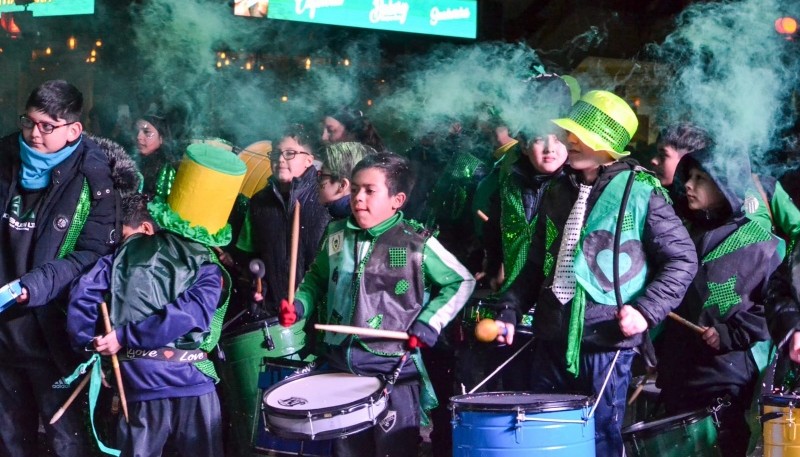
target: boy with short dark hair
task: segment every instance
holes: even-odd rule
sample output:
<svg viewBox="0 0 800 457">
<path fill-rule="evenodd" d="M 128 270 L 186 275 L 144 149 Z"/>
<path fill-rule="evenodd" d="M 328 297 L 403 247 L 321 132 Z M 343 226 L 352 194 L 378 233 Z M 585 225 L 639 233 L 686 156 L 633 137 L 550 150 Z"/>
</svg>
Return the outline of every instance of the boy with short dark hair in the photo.
<svg viewBox="0 0 800 457">
<path fill-rule="evenodd" d="M 204 143 L 190 145 L 173 183 L 161 183 L 172 188 L 166 201 L 156 201 L 147 207 L 141 194 L 125 200 L 126 240 L 115 254 L 103 257 L 72 289 L 68 311 L 68 331 L 75 348 L 93 348 L 97 353 L 108 356 L 118 353 L 131 420 L 119 419 L 117 437 L 122 456 L 161 455 L 165 445 L 172 444 L 183 455 L 216 457 L 223 454 L 221 411 L 215 388 L 217 377 L 212 364 L 208 359 L 208 351 L 216 345 L 229 296 L 230 280 L 210 247 L 228 244 L 231 236 L 227 220 L 246 169 L 245 163 L 229 152 Z M 97 336 L 98 303 L 108 300 L 112 331 Z M 153 234 L 155 223 L 164 229 Z"/>
<path fill-rule="evenodd" d="M 676 313 L 705 330 L 699 335 L 684 325 L 673 321 L 666 322 L 658 342 L 658 371 L 657 386 L 661 388 L 660 399 L 669 415 L 694 411 L 726 403 L 716 414 L 720 450 L 724 456 L 746 456 L 750 432 L 744 415 L 751 403 L 759 375 L 766 362 L 757 363 L 758 345 L 767 346 L 769 338 L 763 301 L 768 279 L 781 262 L 785 251 L 784 242 L 756 222 L 747 218 L 742 208 L 748 186 L 750 170 L 748 157 L 736 152 L 702 149 L 683 156 L 676 170 L 676 181 L 686 187 L 687 211 L 678 215 L 684 218 L 701 260 L 698 272 Z"/>
<path fill-rule="evenodd" d="M 16 298 L 0 303 L 0 309 L 6 309 L 0 317 L 0 454 L 31 457 L 41 455 L 44 451 L 37 449 L 40 418 L 49 418 L 65 401 L 72 391 L 61 380 L 78 360 L 65 343 L 64 295 L 72 281 L 115 247 L 116 203 L 112 169 L 104 152 L 94 141 L 84 135 L 81 121 L 83 96 L 76 87 L 63 80 L 43 82 L 31 93 L 18 123 L 20 130 L 0 140 L 0 201 L 3 205 L 0 221 L 0 285 L 8 283 Z M 59 456 L 87 456 L 85 428 L 80 408 L 71 408 L 55 425 L 45 425 L 49 447 Z"/>
<path fill-rule="evenodd" d="M 553 121 L 568 132 L 569 169 L 565 175 L 551 182 L 541 205 L 527 265 L 498 304 L 500 326 L 506 327 L 507 335 L 498 337 L 498 341 L 512 344 L 515 326 L 523 312 L 536 303 L 534 318 L 534 349 L 529 390 L 536 392 L 580 393 L 598 397 L 595 415 L 597 456 L 618 456 L 623 454 L 621 427 L 634 350 L 647 337 L 645 331 L 661 322 L 680 302 L 697 269 L 697 259 L 691 239 L 666 199 L 657 180 L 632 161 L 623 159 L 630 154 L 624 150 L 638 127 L 636 115 L 624 100 L 607 91 L 590 91 L 574 104 L 567 117 Z M 619 266 L 618 276 L 613 274 L 615 256 Z M 604 391 L 603 383 L 610 370 L 611 374 Z M 619 220 L 621 201 L 626 203 Z M 615 252 L 615 238 L 621 247 Z"/>
<path fill-rule="evenodd" d="M 336 456 L 417 456 L 421 406 L 427 411 L 435 402 L 417 348 L 434 345 L 440 332 L 466 302 L 474 287 L 474 280 L 469 272 L 422 227 L 404 220 L 401 210 L 412 187 L 412 176 L 406 160 L 394 154 L 380 153 L 363 159 L 353 170 L 351 200 L 352 216 L 346 220 L 336 221 L 328 226 L 321 249 L 299 288 L 293 304 L 283 300 L 280 317 L 282 325 L 289 326 L 298 319 L 315 313 L 314 307 L 328 301 L 321 314 L 326 323 L 408 332 L 410 336 L 407 347 L 401 342 L 369 337 L 360 337 L 326 332 L 322 346 L 329 365 L 334 370 L 369 376 L 390 376 L 408 348 L 413 351 L 410 361 L 405 364 L 389 397 L 387 418 L 372 429 L 336 442 Z M 435 288 L 430 300 L 425 300 L 430 288 Z"/>
</svg>

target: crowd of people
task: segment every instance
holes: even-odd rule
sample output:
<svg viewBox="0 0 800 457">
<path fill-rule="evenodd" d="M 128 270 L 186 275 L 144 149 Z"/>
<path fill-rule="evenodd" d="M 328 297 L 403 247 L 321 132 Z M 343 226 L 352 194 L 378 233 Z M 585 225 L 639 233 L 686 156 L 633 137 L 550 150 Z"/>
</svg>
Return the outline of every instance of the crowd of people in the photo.
<svg viewBox="0 0 800 457">
<path fill-rule="evenodd" d="M 391 152 L 365 113 L 346 106 L 321 117 L 315 129 L 303 124 L 288 125 L 267 156 L 272 176 L 249 200 L 238 193 L 248 169 L 235 150 L 204 142 L 180 146 L 171 136 L 170 120 L 154 109 L 137 117 L 126 137 L 130 150 L 82 129 L 82 94 L 66 80 L 47 81 L 31 92 L 15 132 L 0 140 L 0 286 L 0 445 L 0 456 L 83 456 L 101 452 L 117 455 L 249 455 L 254 437 L 231 429 L 259 429 L 257 414 L 232 411 L 242 383 L 266 390 L 260 378 L 233 380 L 248 370 L 230 370 L 222 347 L 244 333 L 258 334 L 253 370 L 264 370 L 264 360 L 292 343 L 272 340 L 276 328 L 303 334 L 298 347 L 275 356 L 307 369 L 374 377 L 386 383 L 387 412 L 374 426 L 331 441 L 330 456 L 418 456 L 421 426 L 431 420 L 433 455 L 453 455 L 449 398 L 471 389 L 581 394 L 595 402 L 597 456 L 624 455 L 623 420 L 633 375 L 655 376 L 664 417 L 714 406 L 722 456 L 745 456 L 753 441 L 747 415 L 762 393 L 760 381 L 777 354 L 779 370 L 767 389 L 771 394 L 796 395 L 800 352 L 798 276 L 794 267 L 800 212 L 781 178 L 751 172 L 747 151 L 726 149 L 701 126 L 685 121 L 661 129 L 654 158 L 638 163 L 629 150 L 640 123 L 630 104 L 610 91 L 590 90 L 577 97 L 574 79 L 547 74 L 528 83 L 551 87 L 551 100 L 537 100 L 549 122 L 515 131 L 497 111 L 478 127 L 484 141 L 465 141 L 464 125 L 455 122 L 398 153 Z M 496 341 L 480 342 L 472 334 L 477 320 L 494 318 Z M 76 377 L 89 371 L 89 398 L 69 407 Z M 356 327 L 355 334 L 314 330 L 314 323 Z M 406 332 L 404 341 L 361 332 L 357 329 Z"/>
</svg>

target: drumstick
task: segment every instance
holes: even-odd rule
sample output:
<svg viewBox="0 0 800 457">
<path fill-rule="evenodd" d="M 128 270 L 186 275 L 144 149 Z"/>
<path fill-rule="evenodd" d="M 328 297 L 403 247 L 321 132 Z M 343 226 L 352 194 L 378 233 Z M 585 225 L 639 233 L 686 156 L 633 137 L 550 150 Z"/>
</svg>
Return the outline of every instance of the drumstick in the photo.
<svg viewBox="0 0 800 457">
<path fill-rule="evenodd" d="M 363 336 L 367 336 L 391 339 L 405 340 L 409 340 L 409 336 L 406 332 L 376 329 L 342 325 L 336 325 L 314 324 L 315 329 L 337 333 L 342 333 Z"/>
<path fill-rule="evenodd" d="M 295 203 L 291 236 L 291 246 L 289 272 L 288 295 L 287 300 L 290 304 L 294 302 L 295 287 L 297 258 L 299 241 L 300 215 L 300 204 L 298 199 Z"/>
<path fill-rule="evenodd" d="M 489 218 L 488 217 L 484 212 L 479 209 L 476 212 L 477 216 L 484 222 L 488 222 Z"/>
<path fill-rule="evenodd" d="M 52 417 L 49 423 L 51 425 L 58 421 L 66 411 L 67 409 L 78 396 L 79 394 L 85 387 L 91 379 L 91 373 L 87 373 L 81 381 L 76 387 L 72 393 L 65 402 L 56 412 Z"/>
<path fill-rule="evenodd" d="M 641 393 L 643 390 L 646 384 L 653 376 L 647 373 L 638 385 L 634 392 L 632 394 L 630 398 L 626 404 L 631 406 Z"/>
<path fill-rule="evenodd" d="M 669 312 L 668 316 L 699 334 L 703 334 L 706 330 L 706 328 L 697 325 L 680 316 L 673 312 Z"/>
<path fill-rule="evenodd" d="M 115 375 L 123 411 L 126 422 L 128 422 L 128 412 L 126 396 L 124 390 L 119 362 L 117 354 L 111 355 L 112 365 Z M 100 306 L 105 328 L 106 334 L 112 333 L 112 329 L 106 302 L 101 302 Z"/>
</svg>

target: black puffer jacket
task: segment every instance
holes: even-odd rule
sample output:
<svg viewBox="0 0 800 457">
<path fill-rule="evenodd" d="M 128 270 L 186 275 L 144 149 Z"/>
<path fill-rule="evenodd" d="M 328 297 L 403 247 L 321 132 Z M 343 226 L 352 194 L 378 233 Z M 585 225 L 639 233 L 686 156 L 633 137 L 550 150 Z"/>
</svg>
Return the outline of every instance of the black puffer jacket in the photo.
<svg viewBox="0 0 800 457">
<path fill-rule="evenodd" d="M 702 327 L 713 327 L 719 335 L 719 349 L 714 349 L 692 330 L 672 320 L 667 321 L 656 347 L 659 364 L 658 384 L 666 398 L 673 398 L 688 390 L 696 394 L 703 392 L 734 392 L 755 382 L 758 371 L 749 350 L 756 342 L 769 340 L 763 302 L 768 278 L 781 262 L 784 250 L 783 241 L 769 232 L 756 222 L 749 220 L 741 209 L 749 182 L 749 164 L 746 157 L 739 158 L 727 153 L 724 160 L 714 167 L 714 156 L 710 151 L 700 150 L 684 157 L 677 168 L 676 175 L 680 182 L 686 182 L 691 170 L 698 169 L 707 173 L 725 198 L 726 203 L 710 211 L 688 210 L 685 216 L 695 243 L 700 265 L 695 279 L 675 313 Z"/>
<path fill-rule="evenodd" d="M 26 306 L 15 306 L 0 314 L 0 331 L 6 335 L 6 342 L 20 337 L 13 335 L 16 319 L 35 319 L 42 338 L 46 339 L 52 357 L 66 369 L 70 368 L 65 328 L 64 295 L 75 278 L 86 271 L 102 256 L 111 252 L 116 244 L 116 220 L 117 198 L 113 187 L 112 172 L 105 154 L 94 141 L 84 136 L 79 146 L 71 156 L 52 170 L 50 184 L 43 197 L 30 253 L 33 268 L 20 278 L 23 286 L 29 290 L 30 300 Z M 19 133 L 0 138 L 0 202 L 5 213 L 18 180 L 20 166 Z M 74 217 L 85 179 L 88 184 L 91 196 L 90 211 L 72 252 L 59 260 L 58 255 Z M 5 284 L 15 279 L 11 258 L 13 252 L 4 229 L 0 232 L 0 284 Z M 15 355 L 15 347 L 0 347 L 0 358 Z"/>
<path fill-rule="evenodd" d="M 569 172 L 551 183 L 542 202 L 527 264 L 508 291 L 502 296 L 498 304 L 501 320 L 514 323 L 521 317 L 521 310 L 528 310 L 535 302 L 534 334 L 539 338 L 566 344 L 571 311 L 571 302 L 563 306 L 552 293 L 553 273 L 544 278 L 543 267 L 547 250 L 545 246 L 546 226 L 550 220 L 560 232 L 550 246 L 558 250 L 566 221 L 579 192 L 576 173 Z M 693 244 L 686 230 L 668 202 L 656 191 L 650 197 L 642 242 L 646 253 L 650 276 L 641 294 L 631 303 L 644 317 L 651 328 L 666 318 L 667 314 L 678 306 L 697 269 L 697 258 Z M 627 338 L 620 332 L 616 315 L 617 307 L 595 303 L 587 293 L 583 337 L 583 344 L 600 349 L 637 347 L 641 342 L 642 334 Z M 584 221 L 584 225 L 600 195 L 612 179 L 621 172 L 634 169 L 638 165 L 632 160 L 624 160 L 602 167 L 589 196 Z"/>
<path fill-rule="evenodd" d="M 293 180 L 287 200 L 281 193 L 277 182 L 274 177 L 270 179 L 269 185 L 254 195 L 249 206 L 252 240 L 257 256 L 263 260 L 265 265 L 264 286 L 264 301 L 267 313 L 275 315 L 281 299 L 287 297 L 288 288 L 292 219 L 296 200 L 300 202 L 300 236 L 296 272 L 296 287 L 300 284 L 305 272 L 314 260 L 322 236 L 330 218 L 327 208 L 319 202 L 316 177 L 317 173 L 315 167 L 309 167 L 303 175 Z"/>
</svg>

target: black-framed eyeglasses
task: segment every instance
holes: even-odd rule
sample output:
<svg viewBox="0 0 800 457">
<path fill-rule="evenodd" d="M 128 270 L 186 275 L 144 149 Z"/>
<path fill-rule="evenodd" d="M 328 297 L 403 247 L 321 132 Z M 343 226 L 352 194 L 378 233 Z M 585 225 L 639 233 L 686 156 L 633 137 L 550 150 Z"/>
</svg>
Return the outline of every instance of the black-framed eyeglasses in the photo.
<svg viewBox="0 0 800 457">
<path fill-rule="evenodd" d="M 282 151 L 276 151 L 269 153 L 269 157 L 271 161 L 278 161 L 282 157 L 288 161 L 293 159 L 299 154 L 303 154 L 310 155 L 309 153 L 304 151 L 288 150 Z"/>
<path fill-rule="evenodd" d="M 37 122 L 25 115 L 20 115 L 18 122 L 18 126 L 22 129 L 33 129 L 34 126 L 37 126 L 40 132 L 44 134 L 50 134 L 56 129 L 73 124 L 77 121 L 67 123 L 59 125 L 54 125 L 49 123 L 43 122 Z"/>
<path fill-rule="evenodd" d="M 330 180 L 332 182 L 336 181 L 336 175 L 335 175 L 328 173 L 323 173 L 322 171 L 318 171 L 317 176 L 317 184 L 322 185 L 326 180 Z"/>
</svg>

